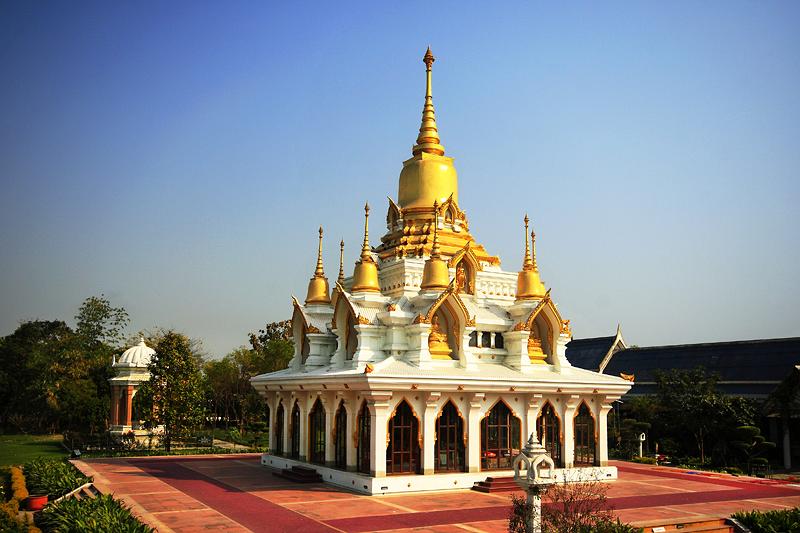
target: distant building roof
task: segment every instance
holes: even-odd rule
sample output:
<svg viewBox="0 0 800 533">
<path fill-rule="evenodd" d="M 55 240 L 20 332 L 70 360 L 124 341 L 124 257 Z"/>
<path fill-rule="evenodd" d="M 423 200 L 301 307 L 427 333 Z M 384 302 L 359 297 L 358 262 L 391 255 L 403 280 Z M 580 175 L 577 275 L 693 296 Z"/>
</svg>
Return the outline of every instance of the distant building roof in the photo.
<svg viewBox="0 0 800 533">
<path fill-rule="evenodd" d="M 622 373 L 635 375 L 635 384 L 630 394 L 649 394 L 655 392 L 655 371 L 660 370 L 680 369 L 687 370 L 702 367 L 708 372 L 719 375 L 718 389 L 726 394 L 757 397 L 766 397 L 777 387 L 800 361 L 800 338 L 769 339 L 646 347 L 627 348 L 614 353 L 603 369 L 604 373 L 616 376 Z M 575 363 L 568 355 L 569 362 Z"/>
<path fill-rule="evenodd" d="M 602 372 L 615 352 L 628 348 L 622 336 L 620 327 L 618 326 L 616 334 L 608 337 L 600 337 L 581 339 L 573 339 L 567 345 L 566 352 L 566 356 L 569 362 L 574 366 L 598 372 Z"/>
</svg>

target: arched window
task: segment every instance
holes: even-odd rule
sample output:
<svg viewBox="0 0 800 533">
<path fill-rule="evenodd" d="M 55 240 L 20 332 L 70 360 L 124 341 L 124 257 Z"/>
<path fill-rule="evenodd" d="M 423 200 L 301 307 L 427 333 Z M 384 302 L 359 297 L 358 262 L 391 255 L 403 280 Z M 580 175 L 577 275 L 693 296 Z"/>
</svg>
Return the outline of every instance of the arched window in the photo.
<svg viewBox="0 0 800 533">
<path fill-rule="evenodd" d="M 298 403 L 296 401 L 291 413 L 290 426 L 290 432 L 291 440 L 290 457 L 294 459 L 299 459 L 300 451 L 300 411 Z"/>
<path fill-rule="evenodd" d="M 284 453 L 283 446 L 284 424 L 284 407 L 282 401 L 278 405 L 276 412 L 274 433 L 275 441 L 272 447 L 276 455 L 281 455 Z"/>
<path fill-rule="evenodd" d="M 545 448 L 558 467 L 562 464 L 561 430 L 559 420 L 552 405 L 548 402 L 543 407 L 537 419 L 537 435 L 540 442 Z"/>
<path fill-rule="evenodd" d="M 511 469 L 513 458 L 519 453 L 521 437 L 521 426 L 519 418 L 515 417 L 510 409 L 503 401 L 499 401 L 481 422 L 481 465 L 483 470 Z"/>
<path fill-rule="evenodd" d="M 595 464 L 595 423 L 590 411 L 586 403 L 582 403 L 574 419 L 575 437 L 575 449 L 574 466 L 591 466 Z"/>
<path fill-rule="evenodd" d="M 335 466 L 338 468 L 345 469 L 347 465 L 346 451 L 347 445 L 347 413 L 343 401 L 340 403 L 334 419 L 335 429 Z"/>
<path fill-rule="evenodd" d="M 310 447 L 309 459 L 312 463 L 324 465 L 325 461 L 325 447 L 326 441 L 325 428 L 326 414 L 319 397 L 314 404 L 309 414 L 309 441 Z"/>
<path fill-rule="evenodd" d="M 410 473 L 419 473 L 420 461 L 419 423 L 408 403 L 404 399 L 398 406 L 388 425 L 389 435 L 390 440 L 387 446 L 386 457 L 386 474 Z"/>
<path fill-rule="evenodd" d="M 366 402 L 363 402 L 357 418 L 357 468 L 359 472 L 369 474 L 371 469 L 371 457 L 370 453 L 371 439 L 371 417 Z"/>
<path fill-rule="evenodd" d="M 456 408 L 451 401 L 448 401 L 436 421 L 435 460 L 435 471 L 465 472 L 465 463 L 464 423 Z"/>
</svg>

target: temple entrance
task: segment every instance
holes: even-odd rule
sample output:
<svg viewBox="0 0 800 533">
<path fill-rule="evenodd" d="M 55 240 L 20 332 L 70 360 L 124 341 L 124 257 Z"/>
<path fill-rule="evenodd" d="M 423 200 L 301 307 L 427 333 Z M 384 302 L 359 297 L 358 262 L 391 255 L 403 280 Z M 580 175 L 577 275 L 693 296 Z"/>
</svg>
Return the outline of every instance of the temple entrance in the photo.
<svg viewBox="0 0 800 533">
<path fill-rule="evenodd" d="M 419 423 L 408 403 L 404 399 L 398 406 L 388 425 L 389 440 L 386 453 L 386 474 L 407 474 L 420 473 L 420 458 Z"/>
<path fill-rule="evenodd" d="M 448 401 L 436 421 L 435 462 L 435 472 L 460 472 L 465 471 L 465 448 L 463 426 L 463 420 L 452 402 Z"/>
<path fill-rule="evenodd" d="M 346 433 L 347 429 L 347 413 L 343 402 L 340 403 L 334 419 L 335 430 L 334 431 L 334 438 L 335 452 L 334 463 L 337 468 L 346 469 L 346 447 L 347 437 Z"/>
<path fill-rule="evenodd" d="M 282 455 L 284 452 L 283 446 L 284 424 L 284 409 L 283 404 L 281 401 L 276 410 L 274 435 L 275 441 L 272 447 L 277 455 Z"/>
<path fill-rule="evenodd" d="M 371 457 L 370 453 L 371 439 L 371 419 L 369 410 L 365 401 L 363 402 L 357 418 L 357 471 L 363 473 L 370 474 L 370 467 Z"/>
<path fill-rule="evenodd" d="M 300 412 L 298 404 L 295 402 L 291 415 L 290 422 L 290 435 L 291 439 L 290 446 L 290 457 L 294 459 L 299 459 L 300 451 Z"/>
<path fill-rule="evenodd" d="M 515 417 L 510 409 L 503 401 L 499 401 L 482 420 L 481 425 L 481 469 L 486 470 L 511 469 L 514 456 L 519 455 L 521 436 L 521 424 L 519 418 Z"/>
<path fill-rule="evenodd" d="M 537 435 L 541 444 L 544 446 L 550 456 L 554 461 L 557 467 L 562 466 L 562 456 L 561 435 L 560 422 L 552 405 L 548 402 L 543 407 L 537 420 Z"/>
<path fill-rule="evenodd" d="M 595 463 L 595 422 L 586 404 L 582 403 L 574 419 L 575 433 L 575 449 L 574 466 L 593 466 Z"/>
<path fill-rule="evenodd" d="M 309 415 L 309 442 L 310 446 L 309 455 L 309 461 L 316 464 L 324 465 L 325 461 L 325 448 L 326 440 L 325 429 L 326 415 L 319 397 L 314 404 Z"/>
</svg>

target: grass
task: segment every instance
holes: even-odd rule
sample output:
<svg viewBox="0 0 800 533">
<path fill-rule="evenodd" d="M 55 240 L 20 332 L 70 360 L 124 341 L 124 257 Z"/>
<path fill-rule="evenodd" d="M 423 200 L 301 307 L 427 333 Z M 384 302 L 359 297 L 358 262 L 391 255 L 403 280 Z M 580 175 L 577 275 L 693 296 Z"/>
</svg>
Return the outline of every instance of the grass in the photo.
<svg viewBox="0 0 800 533">
<path fill-rule="evenodd" d="M 61 445 L 62 435 L 45 435 L 7 434 L 0 436 L 0 466 L 18 465 L 40 457 L 51 458 L 63 458 L 69 455 Z"/>
</svg>

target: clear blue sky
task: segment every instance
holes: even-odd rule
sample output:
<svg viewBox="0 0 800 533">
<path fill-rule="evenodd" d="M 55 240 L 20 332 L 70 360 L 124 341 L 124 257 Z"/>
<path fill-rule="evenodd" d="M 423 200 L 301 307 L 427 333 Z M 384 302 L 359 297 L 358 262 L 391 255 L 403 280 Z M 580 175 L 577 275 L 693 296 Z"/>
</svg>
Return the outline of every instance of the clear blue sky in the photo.
<svg viewBox="0 0 800 533">
<path fill-rule="evenodd" d="M 564 3 L 382 2 L 4 2 L 0 3 L 0 334 L 10 334 L 21 319 L 71 319 L 83 298 L 102 292 L 132 315 L 131 332 L 156 325 L 175 328 L 203 340 L 209 354 L 217 357 L 246 342 L 248 331 L 291 315 L 290 293 L 303 297 L 314 265 L 317 225 L 326 227 L 326 272 L 335 278 L 339 236 L 345 239 L 348 272 L 356 259 L 365 199 L 373 205 L 372 243 L 382 234 L 387 194 L 396 197 L 399 171 L 415 139 L 423 100 L 425 46 L 435 52 L 434 97 L 442 141 L 460 173 L 460 198 L 475 236 L 511 270 L 519 269 L 523 252 L 521 218 L 528 211 L 536 227 L 539 269 L 578 338 L 611 334 L 619 321 L 629 342 L 644 345 L 800 335 L 800 30 L 800 2 L 696 2 Z"/>
</svg>

